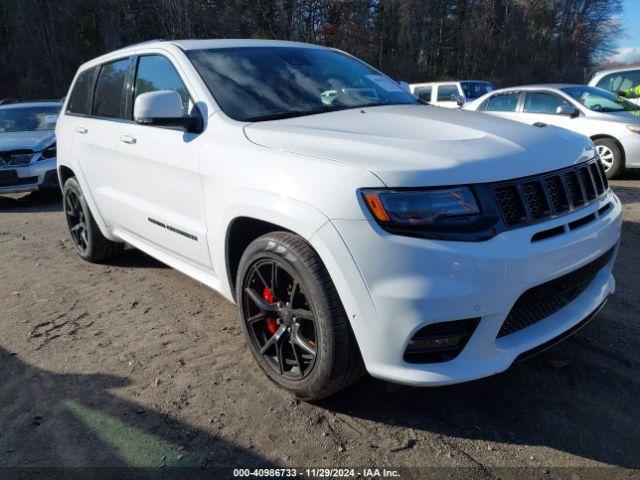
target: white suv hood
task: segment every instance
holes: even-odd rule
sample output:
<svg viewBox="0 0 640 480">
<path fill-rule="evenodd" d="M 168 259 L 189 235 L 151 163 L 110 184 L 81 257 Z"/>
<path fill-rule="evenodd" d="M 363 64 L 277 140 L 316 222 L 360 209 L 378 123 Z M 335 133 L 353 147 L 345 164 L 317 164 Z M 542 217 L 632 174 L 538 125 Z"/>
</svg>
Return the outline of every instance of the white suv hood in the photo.
<svg viewBox="0 0 640 480">
<path fill-rule="evenodd" d="M 590 139 L 557 127 L 536 127 L 483 114 L 421 105 L 398 105 L 346 110 L 281 120 L 252 123 L 244 128 L 249 140 L 259 145 L 288 152 L 330 159 L 363 167 L 375 174 L 389 187 L 427 186 L 490 182 L 536 174 L 561 168 L 591 158 L 595 155 Z"/>
</svg>

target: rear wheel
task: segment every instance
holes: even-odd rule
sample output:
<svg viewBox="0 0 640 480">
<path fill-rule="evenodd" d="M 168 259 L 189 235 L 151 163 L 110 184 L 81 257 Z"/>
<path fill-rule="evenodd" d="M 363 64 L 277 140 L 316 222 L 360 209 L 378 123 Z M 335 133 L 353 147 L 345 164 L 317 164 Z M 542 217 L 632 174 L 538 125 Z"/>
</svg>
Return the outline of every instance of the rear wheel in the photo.
<svg viewBox="0 0 640 480">
<path fill-rule="evenodd" d="M 338 295 L 327 271 L 315 251 L 299 237 L 290 233 L 276 232 L 261 236 L 248 246 L 241 259 L 238 272 L 236 294 L 244 331 L 252 352 L 261 368 L 270 379 L 302 400 L 317 400 L 332 394 L 356 381 L 363 373 L 362 361 Z"/>
<path fill-rule="evenodd" d="M 65 183 L 63 190 L 63 205 L 71 238 L 75 248 L 80 257 L 90 262 L 99 262 L 120 253 L 124 247 L 124 243 L 113 242 L 105 238 L 100 231 L 89 209 L 79 184 L 75 177 L 71 177 Z"/>
<path fill-rule="evenodd" d="M 622 173 L 623 168 L 622 155 L 618 145 L 613 139 L 602 138 L 594 141 L 594 145 L 596 146 L 596 150 L 599 155 L 605 171 L 607 178 L 611 179 L 615 178 Z"/>
</svg>

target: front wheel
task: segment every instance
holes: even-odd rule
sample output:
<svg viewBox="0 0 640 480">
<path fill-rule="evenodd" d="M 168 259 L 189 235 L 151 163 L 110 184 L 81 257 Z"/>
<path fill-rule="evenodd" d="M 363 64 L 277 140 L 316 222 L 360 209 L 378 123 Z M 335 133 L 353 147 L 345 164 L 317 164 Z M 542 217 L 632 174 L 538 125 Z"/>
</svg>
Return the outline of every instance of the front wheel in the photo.
<svg viewBox="0 0 640 480">
<path fill-rule="evenodd" d="M 277 232 L 264 235 L 251 243 L 243 254 L 238 270 L 236 293 L 243 329 L 254 357 L 266 375 L 278 385 L 290 391 L 298 398 L 309 401 L 317 400 L 330 395 L 356 381 L 363 373 L 362 360 L 343 308 L 330 277 L 316 252 L 301 238 L 291 233 Z"/>
<path fill-rule="evenodd" d="M 622 173 L 623 167 L 622 155 L 618 145 L 614 140 L 606 138 L 594 140 L 594 145 L 602 163 L 607 177 L 609 179 L 615 178 Z"/>
</svg>

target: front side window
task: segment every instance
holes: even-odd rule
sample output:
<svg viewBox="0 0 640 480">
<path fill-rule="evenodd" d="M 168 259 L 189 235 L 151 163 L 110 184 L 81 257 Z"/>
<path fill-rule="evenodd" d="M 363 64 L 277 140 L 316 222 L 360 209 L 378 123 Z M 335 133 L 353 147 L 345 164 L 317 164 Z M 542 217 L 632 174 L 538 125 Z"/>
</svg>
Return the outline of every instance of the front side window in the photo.
<svg viewBox="0 0 640 480">
<path fill-rule="evenodd" d="M 79 73 L 69 97 L 67 104 L 67 112 L 82 115 L 90 115 L 91 111 L 91 99 L 93 88 L 93 84 L 95 72 L 95 68 L 90 68 Z"/>
<path fill-rule="evenodd" d="M 523 111 L 526 113 L 553 114 L 557 114 L 557 108 L 564 105 L 570 106 L 569 103 L 557 95 L 545 92 L 526 92 L 526 93 Z"/>
<path fill-rule="evenodd" d="M 568 87 L 561 89 L 566 93 L 588 109 L 599 112 L 607 112 L 640 111 L 640 106 L 637 105 L 621 97 L 602 89 L 586 86 L 578 86 L 576 87 Z"/>
<path fill-rule="evenodd" d="M 49 130 L 54 130 L 60 110 L 60 106 L 42 106 L 40 107 L 20 107 L 0 108 L 0 133 L 11 132 L 19 132 Z"/>
<path fill-rule="evenodd" d="M 429 102 L 431 101 L 432 89 L 432 87 L 419 87 L 415 89 L 414 95 L 418 97 L 420 99 L 424 101 Z"/>
<path fill-rule="evenodd" d="M 597 83 L 597 87 L 616 93 L 631 89 L 640 85 L 640 69 L 630 71 L 614 73 L 605 76 Z"/>
<path fill-rule="evenodd" d="M 234 47 L 226 48 L 188 51 L 187 54 L 224 113 L 233 119 L 241 121 L 260 121 L 315 114 L 344 109 L 393 104 L 416 104 L 417 100 L 397 83 L 350 56 L 332 50 L 320 48 L 270 47 Z"/>
<path fill-rule="evenodd" d="M 519 92 L 511 92 L 509 93 L 497 94 L 484 101 L 480 109 L 484 111 L 509 112 L 515 112 L 518 106 Z"/>
<path fill-rule="evenodd" d="M 449 85 L 442 85 L 438 86 L 437 91 L 437 101 L 455 101 L 454 98 L 459 97 L 459 92 L 457 87 L 454 83 Z"/>
<path fill-rule="evenodd" d="M 125 118 L 126 88 L 126 81 L 130 66 L 129 58 L 102 65 L 96 84 L 94 96 L 93 111 L 93 116 L 112 118 Z"/>
<path fill-rule="evenodd" d="M 190 97 L 186 87 L 172 63 L 166 57 L 159 55 L 149 55 L 139 57 L 134 92 L 134 101 L 141 94 L 161 90 L 169 90 L 178 92 L 182 100 L 183 112 L 185 116 L 189 114 Z"/>
</svg>

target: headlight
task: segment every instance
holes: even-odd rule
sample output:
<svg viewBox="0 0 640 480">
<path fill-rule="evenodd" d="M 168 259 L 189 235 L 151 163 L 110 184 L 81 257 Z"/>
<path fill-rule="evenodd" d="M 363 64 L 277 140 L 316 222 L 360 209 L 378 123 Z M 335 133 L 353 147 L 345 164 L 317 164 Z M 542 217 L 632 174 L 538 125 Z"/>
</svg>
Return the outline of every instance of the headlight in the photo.
<svg viewBox="0 0 640 480">
<path fill-rule="evenodd" d="M 54 143 L 42 151 L 39 160 L 44 160 L 54 158 L 58 155 L 57 154 L 56 143 Z"/>
<path fill-rule="evenodd" d="M 381 225 L 388 225 L 400 227 L 426 227 L 433 226 L 444 220 L 477 215 L 481 212 L 470 187 L 458 187 L 407 191 L 397 190 L 366 190 L 362 192 L 364 200 L 375 218 Z"/>
<path fill-rule="evenodd" d="M 631 132 L 635 133 L 640 134 L 640 126 L 634 125 L 627 125 L 627 127 Z"/>
</svg>

